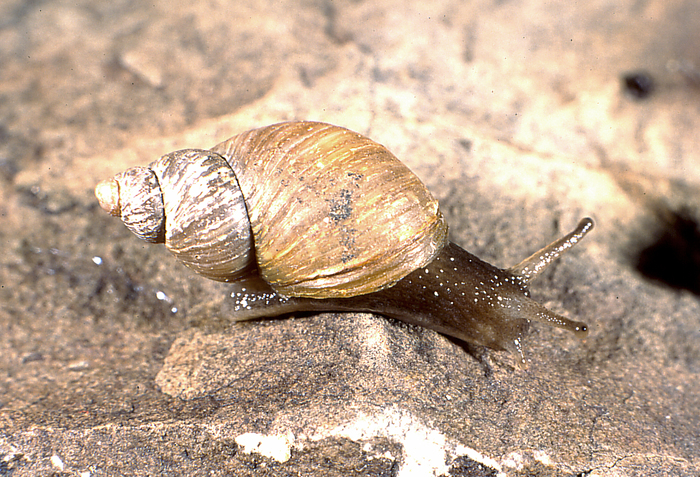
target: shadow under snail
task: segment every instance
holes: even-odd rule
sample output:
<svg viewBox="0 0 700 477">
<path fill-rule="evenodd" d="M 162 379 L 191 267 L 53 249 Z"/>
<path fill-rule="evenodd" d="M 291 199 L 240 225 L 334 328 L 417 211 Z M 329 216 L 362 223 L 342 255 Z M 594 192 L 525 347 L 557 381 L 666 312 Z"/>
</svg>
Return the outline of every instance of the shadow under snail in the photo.
<svg viewBox="0 0 700 477">
<path fill-rule="evenodd" d="M 385 147 L 353 131 L 324 123 L 299 121 L 281 123 L 242 133 L 208 150 L 188 149 L 167 154 L 146 167 L 134 167 L 98 184 L 95 192 L 102 208 L 123 221 L 139 238 L 164 245 L 184 264 L 210 279 L 233 283 L 233 319 L 238 321 L 302 311 L 364 311 L 392 317 L 479 345 L 522 352 L 521 338 L 531 319 L 563 328 L 584 337 L 588 326 L 552 312 L 530 298 L 528 286 L 556 257 L 577 243 L 594 226 L 591 218 L 582 219 L 575 230 L 505 271 L 487 263 L 447 240 L 447 226 L 436 200 L 416 176 Z"/>
</svg>

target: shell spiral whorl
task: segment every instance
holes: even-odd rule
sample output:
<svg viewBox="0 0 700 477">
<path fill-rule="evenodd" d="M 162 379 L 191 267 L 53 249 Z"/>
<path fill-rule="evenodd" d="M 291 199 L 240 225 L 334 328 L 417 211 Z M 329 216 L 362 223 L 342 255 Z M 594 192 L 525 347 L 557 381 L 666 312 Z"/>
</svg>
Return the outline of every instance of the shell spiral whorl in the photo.
<svg viewBox="0 0 700 477">
<path fill-rule="evenodd" d="M 291 122 L 257 129 L 238 135 L 211 149 L 227 159 L 237 176 L 246 201 L 255 242 L 257 259 L 262 277 L 281 294 L 321 298 L 361 295 L 389 287 L 412 271 L 430 262 L 447 243 L 447 226 L 437 202 L 416 176 L 388 150 L 370 139 L 346 129 L 321 123 Z M 369 226 L 369 224 L 392 224 L 386 227 Z"/>
</svg>

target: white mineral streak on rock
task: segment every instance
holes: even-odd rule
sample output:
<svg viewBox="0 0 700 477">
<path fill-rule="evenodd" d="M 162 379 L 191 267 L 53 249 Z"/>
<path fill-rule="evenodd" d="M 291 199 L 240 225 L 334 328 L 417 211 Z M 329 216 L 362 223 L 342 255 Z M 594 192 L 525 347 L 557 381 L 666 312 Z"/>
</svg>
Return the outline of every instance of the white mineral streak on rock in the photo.
<svg viewBox="0 0 700 477">
<path fill-rule="evenodd" d="M 245 453 L 256 453 L 283 463 L 289 460 L 291 456 L 291 448 L 295 441 L 295 437 L 290 431 L 285 434 L 279 435 L 266 435 L 254 433 L 244 433 L 235 438 L 235 442 L 242 447 Z"/>
<path fill-rule="evenodd" d="M 505 473 L 496 461 L 474 450 L 450 440 L 437 430 L 430 428 L 409 412 L 392 407 L 371 415 L 359 413 L 355 420 L 339 426 L 326 432 L 320 430 L 310 439 L 319 440 L 329 437 L 342 437 L 358 442 L 380 437 L 402 444 L 404 451 L 398 477 L 429 476 L 447 475 L 449 467 L 445 462 L 451 462 L 461 456 L 465 456 L 485 466 L 497 471 L 499 477 L 505 477 Z"/>
</svg>

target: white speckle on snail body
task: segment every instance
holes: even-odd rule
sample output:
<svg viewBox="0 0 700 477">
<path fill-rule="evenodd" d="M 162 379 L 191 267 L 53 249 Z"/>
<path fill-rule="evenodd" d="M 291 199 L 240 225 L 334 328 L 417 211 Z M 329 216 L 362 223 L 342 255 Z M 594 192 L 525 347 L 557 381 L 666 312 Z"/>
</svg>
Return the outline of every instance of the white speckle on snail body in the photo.
<svg viewBox="0 0 700 477">
<path fill-rule="evenodd" d="M 266 306 L 270 307 L 274 305 L 283 305 L 289 301 L 289 297 L 284 296 L 273 292 L 269 293 L 262 293 L 258 292 L 252 293 L 247 292 L 246 288 L 241 288 L 241 292 L 232 292 L 230 296 L 233 300 L 233 307 L 234 311 L 250 310 L 258 306 Z"/>
</svg>

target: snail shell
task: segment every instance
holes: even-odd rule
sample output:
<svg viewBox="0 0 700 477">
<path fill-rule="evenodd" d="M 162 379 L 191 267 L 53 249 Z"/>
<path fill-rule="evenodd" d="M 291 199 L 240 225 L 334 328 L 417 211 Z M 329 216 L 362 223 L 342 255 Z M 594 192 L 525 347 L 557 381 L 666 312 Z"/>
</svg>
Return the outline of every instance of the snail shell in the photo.
<svg viewBox="0 0 700 477">
<path fill-rule="evenodd" d="M 387 149 L 363 136 L 343 128 L 315 122 L 288 122 L 253 130 L 234 137 L 208 151 L 186 150 L 165 155 L 147 168 L 134 168 L 96 186 L 96 194 L 104 209 L 114 215 L 119 215 L 135 234 L 149 241 L 162 242 L 186 265 L 208 278 L 223 281 L 234 281 L 248 273 L 256 264 L 260 274 L 277 292 L 285 295 L 319 298 L 354 296 L 374 292 L 391 286 L 412 271 L 429 263 L 446 244 L 447 226 L 437 202 L 416 176 Z"/>
<path fill-rule="evenodd" d="M 529 297 L 528 284 L 553 260 L 581 239 L 593 226 L 591 219 L 583 219 L 575 230 L 509 270 L 499 270 L 447 241 L 447 227 L 436 200 L 415 175 L 390 152 L 375 141 L 343 128 L 322 123 L 301 121 L 276 124 L 242 133 L 208 150 L 187 149 L 165 155 L 147 167 L 135 167 L 97 185 L 96 194 L 103 209 L 122 219 L 127 227 L 145 241 L 164 244 L 183 263 L 208 278 L 233 283 L 232 308 L 236 321 L 306 310 L 352 310 L 376 312 L 436 330 L 461 339 L 497 349 L 520 349 L 520 339 L 530 320 L 537 320 L 585 335 L 588 327 L 547 310 Z"/>
</svg>

